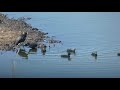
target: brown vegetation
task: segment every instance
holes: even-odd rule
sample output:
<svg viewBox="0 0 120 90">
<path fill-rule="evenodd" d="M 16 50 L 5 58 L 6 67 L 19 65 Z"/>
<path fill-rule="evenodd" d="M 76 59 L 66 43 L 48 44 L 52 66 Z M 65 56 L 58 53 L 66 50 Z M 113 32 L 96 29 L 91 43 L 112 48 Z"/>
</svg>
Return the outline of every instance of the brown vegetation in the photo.
<svg viewBox="0 0 120 90">
<path fill-rule="evenodd" d="M 0 50 L 4 50 L 5 49 L 6 51 L 9 47 L 9 49 L 14 47 L 15 45 L 15 44 L 17 37 L 19 37 L 23 32 L 27 31 L 28 33 L 25 43 L 29 43 L 27 42 L 31 43 L 37 41 L 35 42 L 40 42 L 44 40 L 46 38 L 46 34 L 39 29 L 35 28 L 34 28 L 29 24 L 28 24 L 25 22 L 26 18 L 25 18 L 13 19 L 14 18 L 10 19 L 6 16 L 8 15 L 1 14 L 0 12 Z M 27 18 L 28 19 L 29 19 L 31 18 Z"/>
</svg>

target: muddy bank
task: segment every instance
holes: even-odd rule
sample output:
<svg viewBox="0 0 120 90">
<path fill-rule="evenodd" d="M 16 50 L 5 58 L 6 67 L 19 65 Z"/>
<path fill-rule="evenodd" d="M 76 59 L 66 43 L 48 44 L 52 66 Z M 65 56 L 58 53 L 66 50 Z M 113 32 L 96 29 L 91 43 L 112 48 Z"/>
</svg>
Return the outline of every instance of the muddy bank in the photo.
<svg viewBox="0 0 120 90">
<path fill-rule="evenodd" d="M 21 18 L 16 19 L 12 18 L 8 18 L 8 16 L 1 13 L 0 14 L 0 50 L 12 50 L 15 45 L 15 44 L 17 37 L 18 37 L 24 32 L 28 32 L 27 39 L 26 37 L 25 44 L 30 43 L 38 42 L 41 43 L 46 42 L 44 41 L 51 43 L 50 41 L 55 42 L 53 43 L 58 43 L 59 41 L 58 39 L 58 41 L 53 39 L 53 38 L 48 36 L 48 33 L 44 32 L 43 32 L 39 29 L 31 26 L 30 24 L 26 23 L 26 21 L 32 19 L 28 17 L 28 18 L 21 17 Z"/>
</svg>

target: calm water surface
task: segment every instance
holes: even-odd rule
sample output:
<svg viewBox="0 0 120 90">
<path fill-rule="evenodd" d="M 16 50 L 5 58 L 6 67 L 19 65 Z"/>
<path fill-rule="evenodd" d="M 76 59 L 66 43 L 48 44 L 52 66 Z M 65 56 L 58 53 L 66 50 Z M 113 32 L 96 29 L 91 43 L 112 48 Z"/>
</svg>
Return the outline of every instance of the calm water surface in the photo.
<svg viewBox="0 0 120 90">
<path fill-rule="evenodd" d="M 27 55 L 28 54 L 25 53 L 29 51 L 29 48 L 26 48 L 24 53 L 17 54 L 14 52 L 9 52 L 11 51 L 5 52 L 6 51 L 1 52 L 0 57 L 0 77 L 2 78 L 6 77 L 13 78 L 42 78 L 57 77 L 61 78 L 63 77 L 67 78 L 71 77 L 74 78 L 78 77 L 83 78 L 105 78 L 110 77 L 115 78 L 120 77 L 120 57 L 116 55 L 120 50 L 120 13 L 118 12 L 95 12 L 97 13 L 89 12 L 36 12 L 38 13 L 33 12 L 27 13 L 29 12 L 16 12 L 12 13 L 4 12 L 6 15 L 7 13 L 9 17 L 14 17 L 16 18 L 24 16 L 25 17 L 29 17 L 33 18 L 27 23 L 29 23 L 34 27 L 41 28 L 44 32 L 48 32 L 50 36 L 54 35 L 58 39 L 62 41 L 64 45 L 58 44 L 56 44 L 54 48 L 53 44 L 49 50 L 47 47 L 47 51 L 45 55 L 42 55 L 41 51 L 39 49 L 37 50 L 31 51 L 31 53 Z M 65 50 L 68 48 L 76 48 L 76 53 L 75 55 L 71 55 L 71 59 L 61 58 L 60 55 L 62 54 L 66 54 Z M 98 53 L 98 57 L 96 58 L 91 56 L 91 52 L 96 51 L 97 51 Z"/>
</svg>

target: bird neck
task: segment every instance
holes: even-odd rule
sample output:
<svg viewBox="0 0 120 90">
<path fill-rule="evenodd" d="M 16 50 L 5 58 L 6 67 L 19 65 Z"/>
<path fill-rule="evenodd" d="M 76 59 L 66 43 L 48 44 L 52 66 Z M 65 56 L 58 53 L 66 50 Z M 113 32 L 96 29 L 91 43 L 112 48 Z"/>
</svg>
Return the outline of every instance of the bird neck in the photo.
<svg viewBox="0 0 120 90">
<path fill-rule="evenodd" d="M 68 56 L 70 56 L 70 53 L 68 53 Z"/>
</svg>

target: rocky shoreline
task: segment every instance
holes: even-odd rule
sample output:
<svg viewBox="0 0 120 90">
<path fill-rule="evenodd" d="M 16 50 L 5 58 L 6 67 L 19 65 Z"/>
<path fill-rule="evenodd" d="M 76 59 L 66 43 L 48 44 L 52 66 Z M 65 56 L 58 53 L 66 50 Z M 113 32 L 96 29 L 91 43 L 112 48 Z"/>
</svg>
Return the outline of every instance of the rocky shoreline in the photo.
<svg viewBox="0 0 120 90">
<path fill-rule="evenodd" d="M 17 37 L 18 37 L 24 32 L 28 32 L 27 39 L 26 37 L 25 44 L 30 43 L 28 44 L 32 43 L 36 43 L 34 42 L 40 43 L 44 43 L 46 40 L 47 42 L 52 41 L 49 43 L 53 42 L 51 43 L 61 43 L 61 41 L 57 40 L 55 40 L 51 37 L 47 36 L 48 34 L 49 33 L 43 32 L 39 29 L 31 26 L 30 24 L 26 23 L 26 20 L 30 20 L 32 18 L 26 18 L 22 17 L 17 19 L 11 18 L 12 19 L 8 18 L 8 16 L 1 13 L 0 14 L 0 50 L 12 50 L 15 45 L 15 44 Z"/>
</svg>

